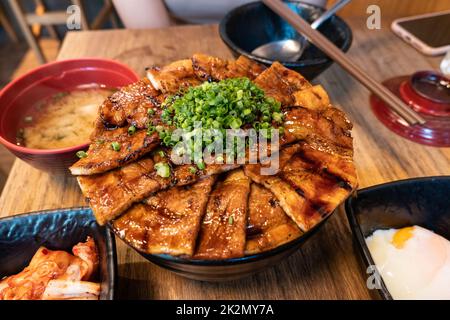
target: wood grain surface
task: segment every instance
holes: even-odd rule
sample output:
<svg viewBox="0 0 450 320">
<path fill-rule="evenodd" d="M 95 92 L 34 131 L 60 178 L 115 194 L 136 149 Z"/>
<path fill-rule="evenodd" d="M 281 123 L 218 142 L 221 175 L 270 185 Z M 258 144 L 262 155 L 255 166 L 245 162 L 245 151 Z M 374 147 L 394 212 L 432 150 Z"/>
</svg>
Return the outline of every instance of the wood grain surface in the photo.
<svg viewBox="0 0 450 320">
<path fill-rule="evenodd" d="M 344 213 L 340 211 L 333 215 L 320 231 L 314 236 L 296 253 L 278 265 L 253 276 L 237 281 L 221 283 L 208 283 L 185 279 L 146 261 L 119 240 L 117 242 L 119 270 L 118 298 L 127 299 L 369 299 L 370 295 L 365 285 L 366 280 L 352 244 L 352 235 Z M 368 102 L 369 93 L 335 64 L 313 82 L 324 84 L 334 103 L 344 110 L 354 124 L 355 159 L 361 187 L 412 177 L 450 174 L 450 148 L 436 148 L 419 145 L 396 136 L 378 122 L 370 110 Z M 195 52 L 202 52 L 226 58 L 231 57 L 231 53 L 220 40 L 216 26 L 183 26 L 156 30 L 127 30 L 76 32 L 67 34 L 58 59 L 81 57 L 107 57 L 126 63 L 142 75 L 146 66 L 168 63 L 173 60 L 188 57 Z M 5 216 L 35 210 L 76 206 L 85 204 L 73 177 L 56 177 L 32 168 L 20 160 L 16 160 L 0 200 L 0 215 Z M 437 69 L 439 59 L 424 57 L 399 39 L 385 26 L 380 30 L 372 31 L 365 29 L 365 20 L 350 20 L 354 35 L 354 42 L 348 54 L 375 78 L 381 80 L 395 75 L 408 74 L 420 69 Z"/>
</svg>

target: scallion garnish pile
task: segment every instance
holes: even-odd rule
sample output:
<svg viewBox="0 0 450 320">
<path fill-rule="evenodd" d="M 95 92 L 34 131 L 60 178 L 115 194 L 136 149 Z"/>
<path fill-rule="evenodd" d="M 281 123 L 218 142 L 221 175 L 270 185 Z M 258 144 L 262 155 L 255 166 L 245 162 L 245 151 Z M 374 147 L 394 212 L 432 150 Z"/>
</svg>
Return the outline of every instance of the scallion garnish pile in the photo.
<svg viewBox="0 0 450 320">
<path fill-rule="evenodd" d="M 273 98 L 266 96 L 263 90 L 258 87 L 247 78 L 235 78 L 214 82 L 205 82 L 199 86 L 190 88 L 183 94 L 174 95 L 167 98 L 162 105 L 162 120 L 168 126 L 148 126 L 149 135 L 157 130 L 164 146 L 173 147 L 176 143 L 171 137 L 173 128 L 183 129 L 189 131 L 195 130 L 195 124 L 201 121 L 201 128 L 220 130 L 223 139 L 226 134 L 226 129 L 248 129 L 252 128 L 258 131 L 264 128 L 268 138 L 272 137 L 272 128 L 279 128 L 284 118 L 281 112 L 281 104 Z M 208 134 L 203 134 L 202 149 L 214 143 L 219 136 Z M 191 146 L 193 151 L 196 146 Z"/>
<path fill-rule="evenodd" d="M 174 125 L 178 128 L 192 130 L 195 121 L 202 121 L 202 128 L 227 129 L 237 129 L 249 124 L 256 129 L 263 128 L 269 129 L 272 125 L 272 120 L 281 123 L 282 117 L 280 110 L 280 103 L 272 98 L 265 96 L 264 91 L 259 88 L 247 78 L 235 78 L 233 79 L 228 79 L 218 82 L 206 82 L 199 86 L 190 88 L 183 96 L 174 96 L 167 98 L 163 105 L 164 110 L 162 114 L 163 121 L 170 125 Z"/>
</svg>

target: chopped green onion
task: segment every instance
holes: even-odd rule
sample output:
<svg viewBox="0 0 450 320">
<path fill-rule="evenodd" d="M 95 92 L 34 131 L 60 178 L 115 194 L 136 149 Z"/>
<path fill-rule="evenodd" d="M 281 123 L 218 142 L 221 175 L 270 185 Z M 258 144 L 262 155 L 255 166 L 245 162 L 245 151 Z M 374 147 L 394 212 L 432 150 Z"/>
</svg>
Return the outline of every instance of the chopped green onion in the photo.
<svg viewBox="0 0 450 320">
<path fill-rule="evenodd" d="M 84 151 L 81 150 L 77 152 L 76 155 L 78 158 L 83 159 L 81 158 L 85 158 L 89 155 Z"/>
<path fill-rule="evenodd" d="M 229 126 L 233 129 L 239 129 L 241 126 L 242 125 L 242 121 L 240 119 L 236 118 L 235 118 L 230 122 Z"/>
<path fill-rule="evenodd" d="M 225 140 L 225 129 L 234 129 L 247 128 L 252 125 L 256 130 L 273 128 L 273 124 L 281 124 L 284 116 L 281 112 L 281 103 L 274 99 L 265 95 L 264 91 L 247 78 L 228 78 L 218 82 L 205 82 L 198 86 L 189 88 L 183 92 L 167 97 L 161 105 L 162 109 L 161 118 L 165 124 L 171 127 L 192 130 L 196 121 L 201 121 L 203 129 L 217 129 L 221 131 Z M 158 125 L 156 128 L 164 145 L 171 146 L 171 130 Z M 202 149 L 212 142 L 211 137 L 204 136 L 202 140 Z"/>
<path fill-rule="evenodd" d="M 215 163 L 218 164 L 222 164 L 224 160 L 224 159 L 222 155 L 220 155 L 215 158 Z"/>
<path fill-rule="evenodd" d="M 136 131 L 136 127 L 133 125 L 131 125 L 128 129 L 128 133 L 129 135 L 133 135 Z"/>
<path fill-rule="evenodd" d="M 157 175 L 158 175 L 164 178 L 168 178 L 170 175 L 170 168 L 168 164 L 164 162 L 157 162 L 154 167 L 156 170 Z"/>
<path fill-rule="evenodd" d="M 273 120 L 278 123 L 281 123 L 283 119 L 283 115 L 280 113 L 276 112 L 275 111 L 272 115 Z"/>
<path fill-rule="evenodd" d="M 199 161 L 197 164 L 198 169 L 200 170 L 204 170 L 206 166 L 204 162 L 203 161 Z"/>
<path fill-rule="evenodd" d="M 171 146 L 171 136 L 168 134 L 166 134 L 163 139 L 164 144 L 168 146 Z"/>
<path fill-rule="evenodd" d="M 189 168 L 189 172 L 192 174 L 195 174 L 197 172 L 197 168 L 196 168 L 192 166 Z"/>
<path fill-rule="evenodd" d="M 149 116 L 150 115 L 153 115 L 155 112 L 155 110 L 151 108 L 149 108 L 147 112 Z"/>
<path fill-rule="evenodd" d="M 118 152 L 118 150 L 119 152 L 121 148 L 121 144 L 117 142 L 113 142 L 112 141 L 111 146 L 113 150 Z"/>
<path fill-rule="evenodd" d="M 234 221 L 233 216 L 229 216 L 228 222 L 230 226 L 231 225 L 232 225 Z"/>
<path fill-rule="evenodd" d="M 165 155 L 164 151 L 160 150 L 159 149 L 158 154 L 160 157 L 165 157 Z"/>
<path fill-rule="evenodd" d="M 152 135 L 155 131 L 155 127 L 153 125 L 149 125 L 147 129 L 147 135 L 150 135 L 148 136 Z"/>
</svg>

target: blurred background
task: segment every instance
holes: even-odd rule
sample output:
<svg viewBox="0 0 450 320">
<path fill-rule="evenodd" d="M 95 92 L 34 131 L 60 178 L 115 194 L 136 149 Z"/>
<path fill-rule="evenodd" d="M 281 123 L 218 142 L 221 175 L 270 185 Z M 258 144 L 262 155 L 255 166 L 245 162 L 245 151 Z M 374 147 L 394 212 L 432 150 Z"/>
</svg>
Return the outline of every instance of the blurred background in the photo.
<svg viewBox="0 0 450 320">
<path fill-rule="evenodd" d="M 68 15 L 66 11 L 70 5 L 76 5 L 80 8 L 81 30 L 90 30 L 116 28 L 158 28 L 181 24 L 216 23 L 232 8 L 254 0 L 97 0 L 0 0 L 0 88 L 6 85 L 9 81 L 46 61 L 52 61 L 56 59 L 60 45 L 65 35 L 68 31 L 66 24 Z M 338 13 L 342 17 L 359 17 L 365 20 L 368 15 L 366 11 L 369 5 L 378 5 L 381 9 L 383 28 L 388 28 L 391 21 L 397 18 L 432 12 L 450 10 L 450 0 L 354 0 Z M 0 191 L 3 186 L 15 158 L 0 146 Z M 330 6 L 334 0 L 304 0 L 308 2 L 322 6 Z"/>
</svg>

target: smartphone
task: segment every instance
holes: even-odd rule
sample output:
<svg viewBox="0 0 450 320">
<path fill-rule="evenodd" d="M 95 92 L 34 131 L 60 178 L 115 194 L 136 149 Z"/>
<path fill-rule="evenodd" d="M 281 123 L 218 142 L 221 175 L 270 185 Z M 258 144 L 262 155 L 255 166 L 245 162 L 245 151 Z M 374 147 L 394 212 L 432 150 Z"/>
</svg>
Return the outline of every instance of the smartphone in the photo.
<svg viewBox="0 0 450 320">
<path fill-rule="evenodd" d="M 421 52 L 427 55 L 440 55 L 450 50 L 450 11 L 445 11 L 441 12 L 402 18 L 393 21 L 391 28 L 395 34 L 396 34 Z"/>
</svg>

